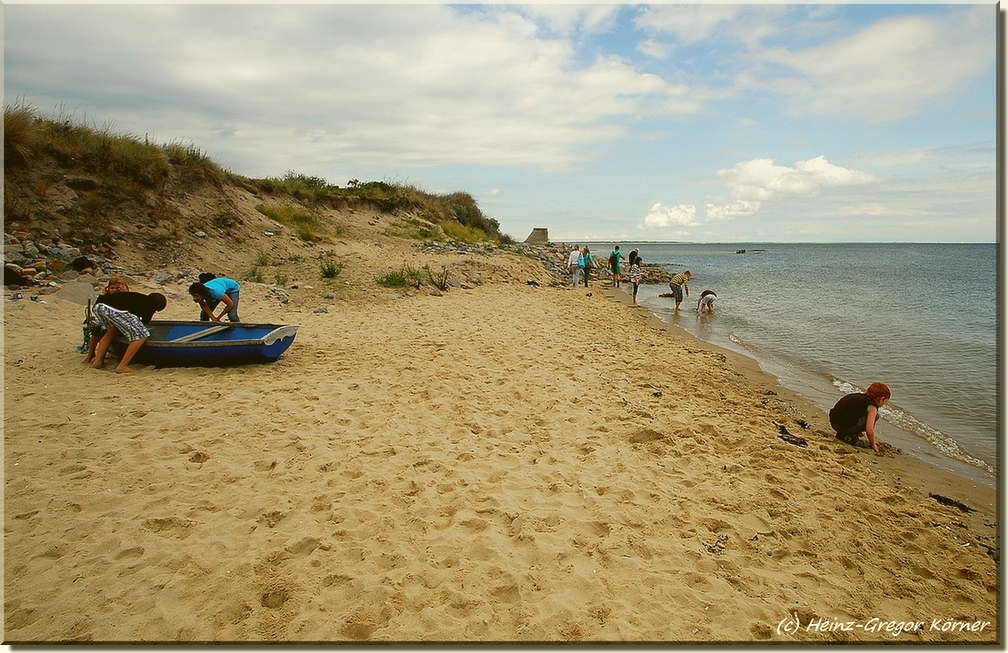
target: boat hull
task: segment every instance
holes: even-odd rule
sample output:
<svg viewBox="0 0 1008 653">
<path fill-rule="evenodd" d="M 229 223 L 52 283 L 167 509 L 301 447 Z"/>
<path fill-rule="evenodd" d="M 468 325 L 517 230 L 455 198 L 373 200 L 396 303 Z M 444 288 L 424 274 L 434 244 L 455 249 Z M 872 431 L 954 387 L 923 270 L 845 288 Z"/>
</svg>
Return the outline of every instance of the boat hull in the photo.
<svg viewBox="0 0 1008 653">
<path fill-rule="evenodd" d="M 148 327 L 151 335 L 135 355 L 132 362 L 162 367 L 173 366 L 227 366 L 271 362 L 276 360 L 292 345 L 299 325 L 188 321 L 152 320 Z M 127 343 L 115 341 L 112 348 L 120 356 L 125 350 Z"/>
</svg>

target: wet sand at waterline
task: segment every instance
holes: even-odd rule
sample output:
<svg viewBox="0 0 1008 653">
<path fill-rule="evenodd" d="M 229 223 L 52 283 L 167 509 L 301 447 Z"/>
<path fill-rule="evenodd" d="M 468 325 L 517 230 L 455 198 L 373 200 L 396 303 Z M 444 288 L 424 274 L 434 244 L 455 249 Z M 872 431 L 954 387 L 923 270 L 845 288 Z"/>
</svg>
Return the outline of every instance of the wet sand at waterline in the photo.
<svg viewBox="0 0 1008 653">
<path fill-rule="evenodd" d="M 4 301 L 5 638 L 6 642 L 100 641 L 333 641 L 998 642 L 998 593 L 996 495 L 893 450 L 881 456 L 834 440 L 823 413 L 764 374 L 748 359 L 716 349 L 663 324 L 613 288 L 565 289 L 492 282 L 475 288 L 370 301 L 329 301 L 323 314 L 312 304 L 278 308 L 263 285 L 242 284 L 242 318 L 247 321 L 299 323 L 298 339 L 276 363 L 243 367 L 158 369 L 137 364 L 129 375 L 84 368 L 79 352 L 82 306 L 60 299 Z M 175 298 L 160 319 L 194 319 L 183 285 L 158 289 Z"/>
</svg>

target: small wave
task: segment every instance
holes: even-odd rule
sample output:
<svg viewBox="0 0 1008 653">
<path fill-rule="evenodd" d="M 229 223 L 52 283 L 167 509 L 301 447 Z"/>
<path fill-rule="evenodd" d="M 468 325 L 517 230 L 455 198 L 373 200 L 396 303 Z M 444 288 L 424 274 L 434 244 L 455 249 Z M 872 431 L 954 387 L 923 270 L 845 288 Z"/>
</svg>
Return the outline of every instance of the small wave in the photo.
<svg viewBox="0 0 1008 653">
<path fill-rule="evenodd" d="M 955 439 L 941 431 L 932 427 L 894 405 L 887 402 L 879 411 L 882 418 L 897 427 L 905 431 L 916 435 L 928 442 L 943 454 L 951 458 L 969 464 L 993 475 L 997 472 L 992 465 L 968 453 L 961 448 Z M 845 394 L 865 392 L 847 382 L 834 380 L 833 385 Z"/>
<path fill-rule="evenodd" d="M 730 332 L 726 335 L 729 341 L 741 349 L 742 353 L 746 353 L 750 356 L 754 358 L 759 362 L 759 357 L 760 351 L 755 347 L 740 338 L 733 332 Z"/>
</svg>

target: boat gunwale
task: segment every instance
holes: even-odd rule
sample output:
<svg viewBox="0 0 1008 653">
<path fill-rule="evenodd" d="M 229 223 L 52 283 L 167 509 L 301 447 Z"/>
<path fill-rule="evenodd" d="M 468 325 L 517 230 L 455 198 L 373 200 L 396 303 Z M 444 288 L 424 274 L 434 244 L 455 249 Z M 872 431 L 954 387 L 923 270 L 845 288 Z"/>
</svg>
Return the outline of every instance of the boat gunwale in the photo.
<svg viewBox="0 0 1008 653">
<path fill-rule="evenodd" d="M 143 345 L 147 348 L 164 349 L 187 349 L 219 347 L 258 346 L 270 347 L 278 341 L 287 337 L 294 338 L 300 325 L 294 324 L 260 323 L 244 322 L 229 322 L 221 325 L 231 327 L 227 330 L 218 333 L 227 333 L 236 328 L 254 329 L 259 328 L 269 328 L 267 332 L 260 336 L 254 338 L 181 341 L 148 338 Z M 147 329 L 152 332 L 156 327 L 164 327 L 165 335 L 173 326 L 187 326 L 207 328 L 214 325 L 205 321 L 182 320 L 152 320 Z M 278 331 L 285 329 L 293 332 L 275 337 L 267 341 L 271 335 Z"/>
</svg>

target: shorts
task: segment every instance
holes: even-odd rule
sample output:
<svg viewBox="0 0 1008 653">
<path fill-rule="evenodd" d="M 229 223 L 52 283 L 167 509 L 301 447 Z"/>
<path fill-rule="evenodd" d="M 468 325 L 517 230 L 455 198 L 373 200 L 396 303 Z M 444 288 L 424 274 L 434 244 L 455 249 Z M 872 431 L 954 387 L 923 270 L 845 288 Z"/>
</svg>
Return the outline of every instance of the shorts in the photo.
<svg viewBox="0 0 1008 653">
<path fill-rule="evenodd" d="M 114 328 L 129 342 L 149 338 L 150 333 L 139 317 L 131 313 L 113 308 L 105 304 L 99 303 L 94 305 L 94 313 L 100 324 L 107 329 Z"/>
<path fill-rule="evenodd" d="M 700 299 L 700 308 L 702 309 L 705 307 L 712 307 L 713 302 L 717 298 L 713 295 L 707 295 Z"/>
<path fill-rule="evenodd" d="M 867 422 L 867 414 L 858 420 L 854 425 L 839 425 L 830 423 L 836 432 L 839 439 L 846 441 L 859 441 L 861 433 L 866 430 Z"/>
<path fill-rule="evenodd" d="M 676 285 L 670 283 L 670 288 L 674 297 L 675 301 L 678 303 L 683 301 L 683 293 L 682 286 Z"/>
</svg>

